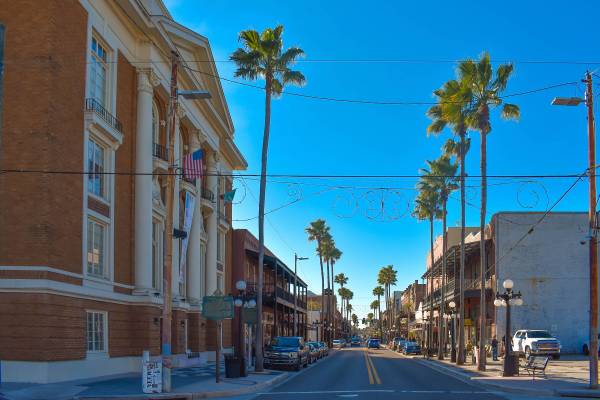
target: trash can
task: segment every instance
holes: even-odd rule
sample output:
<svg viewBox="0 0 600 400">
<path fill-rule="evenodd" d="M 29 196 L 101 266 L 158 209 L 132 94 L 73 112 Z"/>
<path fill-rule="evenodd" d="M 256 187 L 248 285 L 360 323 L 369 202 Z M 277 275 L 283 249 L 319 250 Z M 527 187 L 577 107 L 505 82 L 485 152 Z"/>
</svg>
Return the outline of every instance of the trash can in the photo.
<svg viewBox="0 0 600 400">
<path fill-rule="evenodd" d="M 503 376 L 518 376 L 519 374 L 519 355 L 514 353 L 511 353 L 511 354 L 507 356 L 507 361 L 505 365 L 505 369 L 503 372 Z"/>
<path fill-rule="evenodd" d="M 241 359 L 232 355 L 225 355 L 225 374 L 226 378 L 239 378 L 241 375 Z"/>
</svg>

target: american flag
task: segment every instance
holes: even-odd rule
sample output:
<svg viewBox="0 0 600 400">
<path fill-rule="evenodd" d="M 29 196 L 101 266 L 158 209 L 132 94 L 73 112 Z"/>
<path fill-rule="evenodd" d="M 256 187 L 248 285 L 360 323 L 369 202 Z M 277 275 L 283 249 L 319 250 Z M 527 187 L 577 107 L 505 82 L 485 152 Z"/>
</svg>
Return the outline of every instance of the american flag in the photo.
<svg viewBox="0 0 600 400">
<path fill-rule="evenodd" d="M 192 180 L 197 178 L 201 178 L 203 171 L 203 164 L 202 162 L 203 158 L 203 154 L 202 150 L 198 150 L 186 155 L 183 160 L 183 173 L 185 179 Z"/>
</svg>

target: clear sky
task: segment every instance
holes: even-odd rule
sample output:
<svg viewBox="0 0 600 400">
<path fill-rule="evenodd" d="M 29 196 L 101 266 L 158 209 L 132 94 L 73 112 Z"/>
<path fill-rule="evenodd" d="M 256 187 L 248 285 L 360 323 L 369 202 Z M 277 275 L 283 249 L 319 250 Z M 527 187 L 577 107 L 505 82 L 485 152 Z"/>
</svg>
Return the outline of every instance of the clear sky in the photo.
<svg viewBox="0 0 600 400">
<path fill-rule="evenodd" d="M 506 93 L 515 93 L 566 82 L 580 81 L 587 68 L 593 70 L 600 66 L 581 63 L 600 61 L 600 45 L 597 26 L 585 18 L 600 14 L 600 3 L 589 1 L 506 1 L 502 2 L 466 1 L 395 2 L 389 1 L 304 1 L 291 3 L 279 1 L 227 1 L 165 0 L 175 20 L 209 38 L 216 61 L 224 61 L 238 47 L 237 32 L 250 28 L 260 30 L 280 24 L 285 25 L 284 46 L 298 45 L 305 50 L 308 59 L 405 59 L 413 62 L 378 63 L 362 62 L 301 62 L 296 65 L 307 77 L 307 86 L 289 90 L 318 96 L 385 101 L 433 101 L 432 91 L 454 76 L 455 63 L 434 61 L 476 57 L 483 51 L 489 51 L 494 61 L 514 60 L 516 69 Z M 270 179 L 267 188 L 267 211 L 297 201 L 269 214 L 265 225 L 267 246 L 293 269 L 294 252 L 311 258 L 299 265 L 299 273 L 313 291 L 320 292 L 320 272 L 314 244 L 308 242 L 304 230 L 311 220 L 325 218 L 343 255 L 335 271 L 345 273 L 355 294 L 352 303 L 360 318 L 367 314 L 378 269 L 392 263 L 398 271 L 398 291 L 423 274 L 428 246 L 428 224 L 411 219 L 416 179 Z M 429 122 L 424 105 L 385 106 L 330 102 L 285 96 L 274 102 L 268 168 L 271 174 L 360 174 L 393 175 L 416 174 L 426 159 L 437 158 L 449 131 L 437 138 L 428 138 L 425 131 Z M 520 123 L 501 121 L 494 112 L 492 132 L 488 139 L 488 174 L 567 174 L 583 172 L 587 163 L 586 108 L 550 106 L 553 96 L 583 96 L 582 83 L 511 98 L 522 109 Z M 259 90 L 222 82 L 236 130 L 234 139 L 249 163 L 248 173 L 259 173 L 264 114 L 264 93 Z M 513 180 L 490 179 L 488 211 L 543 210 L 560 196 L 574 179 L 544 179 L 529 183 Z M 235 179 L 238 192 L 234 216 L 234 226 L 257 233 L 258 181 Z M 582 182 L 557 206 L 556 210 L 587 210 L 587 181 Z M 479 136 L 472 132 L 472 147 L 467 159 L 467 172 L 479 176 Z M 460 217 L 459 202 L 450 200 L 448 226 L 457 226 Z M 479 203 L 478 179 L 470 179 L 467 199 L 475 204 Z M 221 77 L 232 78 L 235 66 L 227 62 L 217 63 Z M 467 224 L 478 225 L 479 209 L 468 206 Z M 387 218 L 379 220 L 375 208 L 383 193 Z M 568 64 L 526 63 L 522 61 L 573 61 Z M 378 187 L 399 188 L 392 190 L 371 190 Z"/>
</svg>

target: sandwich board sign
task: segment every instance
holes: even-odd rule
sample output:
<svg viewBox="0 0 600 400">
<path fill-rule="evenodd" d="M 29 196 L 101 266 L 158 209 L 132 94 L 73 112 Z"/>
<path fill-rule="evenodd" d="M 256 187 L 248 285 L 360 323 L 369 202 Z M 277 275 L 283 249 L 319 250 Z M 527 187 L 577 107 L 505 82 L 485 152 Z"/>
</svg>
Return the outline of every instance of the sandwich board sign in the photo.
<svg viewBox="0 0 600 400">
<path fill-rule="evenodd" d="M 142 383 L 142 387 L 143 393 L 162 393 L 162 364 L 160 360 L 152 361 L 148 359 L 143 359 Z"/>
<path fill-rule="evenodd" d="M 232 296 L 204 296 L 203 299 L 202 310 L 202 314 L 206 319 L 211 320 L 216 320 L 233 319 L 234 315 L 234 301 Z"/>
</svg>

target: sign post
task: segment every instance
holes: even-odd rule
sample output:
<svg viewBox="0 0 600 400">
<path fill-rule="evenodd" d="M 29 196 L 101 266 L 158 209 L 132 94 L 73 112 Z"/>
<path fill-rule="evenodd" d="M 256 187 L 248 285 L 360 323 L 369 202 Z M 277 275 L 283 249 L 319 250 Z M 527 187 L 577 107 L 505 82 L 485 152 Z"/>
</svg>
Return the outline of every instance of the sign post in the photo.
<svg viewBox="0 0 600 400">
<path fill-rule="evenodd" d="M 233 319 L 234 315 L 234 300 L 232 296 L 225 296 L 215 295 L 213 296 L 204 296 L 203 300 L 202 313 L 205 319 L 217 321 L 217 338 L 216 361 L 216 382 L 220 383 L 220 359 L 222 343 L 222 320 L 227 319 Z"/>
</svg>

